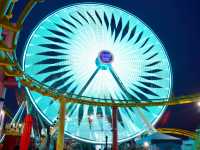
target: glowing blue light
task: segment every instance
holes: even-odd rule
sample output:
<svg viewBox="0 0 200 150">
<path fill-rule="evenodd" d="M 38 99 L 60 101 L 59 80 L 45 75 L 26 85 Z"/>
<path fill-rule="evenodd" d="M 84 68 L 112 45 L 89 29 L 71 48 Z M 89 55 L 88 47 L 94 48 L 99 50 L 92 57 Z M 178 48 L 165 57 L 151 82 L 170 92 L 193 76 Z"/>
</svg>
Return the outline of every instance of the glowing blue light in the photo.
<svg viewBox="0 0 200 150">
<path fill-rule="evenodd" d="M 52 88 L 57 89 L 63 92 L 72 94 L 100 99 L 103 101 L 120 100 L 129 101 L 133 100 L 137 102 L 148 101 L 168 100 L 170 95 L 172 79 L 171 78 L 171 71 L 169 61 L 163 45 L 151 29 L 135 16 L 125 11 L 118 8 L 102 4 L 87 4 L 78 4 L 60 9 L 44 19 L 34 30 L 29 39 L 26 46 L 23 59 L 23 65 L 24 71 L 35 79 Z M 111 119 L 112 109 L 109 107 L 91 106 L 78 104 L 69 104 L 65 107 L 67 109 L 65 130 L 68 135 L 74 138 L 88 142 L 95 143 L 104 143 L 106 135 L 110 144 L 112 140 L 112 124 Z M 118 120 L 119 142 L 123 142 L 140 134 L 147 129 L 136 108 L 120 108 L 118 114 Z M 59 109 L 59 103 L 54 101 L 49 97 L 43 96 L 27 89 L 30 98 L 35 107 L 45 120 L 52 124 L 57 120 Z M 141 108 L 141 111 L 151 124 L 155 124 L 162 114 L 165 108 L 163 105 L 158 107 L 149 107 Z"/>
<path fill-rule="evenodd" d="M 104 63 L 108 64 L 112 62 L 113 58 L 112 54 L 108 51 L 104 50 L 102 52 L 101 50 L 99 57 L 102 62 L 103 63 Z"/>
</svg>

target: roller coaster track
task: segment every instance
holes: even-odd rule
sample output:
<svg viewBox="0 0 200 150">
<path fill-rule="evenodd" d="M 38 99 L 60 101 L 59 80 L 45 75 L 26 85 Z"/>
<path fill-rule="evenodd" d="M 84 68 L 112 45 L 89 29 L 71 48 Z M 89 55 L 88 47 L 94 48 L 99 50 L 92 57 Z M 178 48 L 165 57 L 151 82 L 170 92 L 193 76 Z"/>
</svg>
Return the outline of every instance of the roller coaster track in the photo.
<svg viewBox="0 0 200 150">
<path fill-rule="evenodd" d="M 166 99 L 167 98 L 159 99 L 157 100 L 159 101 L 149 102 L 144 102 L 138 103 L 134 101 L 136 100 L 131 100 L 127 101 L 123 100 L 114 100 L 114 102 L 109 102 L 105 100 L 98 99 L 87 97 L 80 97 L 77 95 L 70 95 L 66 93 L 62 93 L 58 90 L 53 89 L 37 81 L 24 73 L 20 70 L 17 70 L 23 74 L 23 78 L 20 81 L 24 86 L 29 88 L 30 90 L 35 91 L 45 96 L 49 96 L 55 99 L 63 99 L 67 102 L 77 103 L 84 104 L 100 106 L 106 106 L 129 107 L 138 107 L 153 106 L 172 105 L 185 104 L 192 103 L 200 101 L 200 94 L 195 94 L 187 96 L 178 97 L 174 98 L 170 98 L 167 102 Z"/>
<path fill-rule="evenodd" d="M 196 139 L 197 137 L 197 133 L 190 131 L 181 129 L 171 128 L 158 128 L 157 131 L 162 133 L 169 134 L 179 135 L 191 138 L 192 139 Z"/>
<path fill-rule="evenodd" d="M 187 96 L 177 97 L 173 97 L 168 100 L 166 99 L 168 98 L 157 99 L 157 102 L 154 98 L 154 102 L 145 102 L 143 101 L 139 103 L 134 100 L 127 100 L 129 101 L 121 100 L 115 100 L 111 102 L 104 100 L 87 97 L 81 97 L 77 95 L 74 95 L 66 93 L 62 93 L 61 91 L 54 89 L 39 82 L 25 73 L 21 68 L 15 56 L 15 48 L 14 41 L 17 41 L 17 37 L 16 34 L 18 34 L 23 23 L 26 17 L 30 12 L 31 9 L 39 2 L 41 2 L 41 0 L 29 0 L 25 6 L 19 17 L 17 22 L 14 24 L 10 23 L 9 19 L 13 16 L 12 10 L 16 1 L 14 0 L 13 1 L 9 0 L 0 0 L 0 27 L 4 30 L 9 30 L 13 35 L 13 37 L 11 43 L 13 44 L 11 47 L 7 46 L 4 40 L 0 41 L 0 52 L 5 55 L 6 58 L 0 58 L 0 65 L 3 69 L 6 76 L 10 76 L 18 78 L 22 85 L 28 88 L 33 91 L 40 93 L 45 96 L 49 96 L 53 98 L 55 100 L 65 100 L 66 103 L 70 102 L 84 104 L 100 106 L 104 106 L 129 107 L 142 107 L 151 106 L 172 105 L 185 104 L 192 103 L 200 101 L 200 94 L 196 94 Z M 8 8 L 8 10 L 7 11 L 3 8 Z"/>
</svg>

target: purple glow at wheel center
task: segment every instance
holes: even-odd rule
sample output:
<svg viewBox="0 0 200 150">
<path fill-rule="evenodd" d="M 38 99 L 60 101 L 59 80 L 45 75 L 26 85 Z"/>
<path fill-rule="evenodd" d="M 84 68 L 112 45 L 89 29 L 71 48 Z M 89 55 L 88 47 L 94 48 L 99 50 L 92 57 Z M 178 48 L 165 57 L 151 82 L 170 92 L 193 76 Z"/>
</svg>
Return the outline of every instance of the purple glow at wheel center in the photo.
<svg viewBox="0 0 200 150">
<path fill-rule="evenodd" d="M 99 56 L 98 56 L 101 62 L 101 63 L 106 64 L 111 64 L 113 60 L 113 55 L 110 51 L 106 50 L 102 50 L 99 54 Z"/>
</svg>

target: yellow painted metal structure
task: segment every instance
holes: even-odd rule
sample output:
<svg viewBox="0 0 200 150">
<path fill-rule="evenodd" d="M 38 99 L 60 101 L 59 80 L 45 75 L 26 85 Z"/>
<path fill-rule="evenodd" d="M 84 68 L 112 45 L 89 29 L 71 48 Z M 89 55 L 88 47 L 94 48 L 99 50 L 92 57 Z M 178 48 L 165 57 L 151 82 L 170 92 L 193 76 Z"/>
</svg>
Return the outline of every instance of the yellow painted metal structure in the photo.
<svg viewBox="0 0 200 150">
<path fill-rule="evenodd" d="M 1 27 L 8 30 L 15 32 L 18 32 L 19 31 L 21 27 L 19 25 L 15 25 L 9 22 L 9 19 L 6 17 L 2 17 L 4 18 L 0 18 L 0 27 Z"/>
<path fill-rule="evenodd" d="M 12 0 L 12 3 L 11 3 L 7 12 L 7 16 L 6 14 L 7 19 L 11 19 L 13 16 L 13 12 L 12 12 L 15 5 L 15 3 L 19 0 Z"/>
<path fill-rule="evenodd" d="M 91 100 L 84 99 L 74 98 L 67 95 L 60 94 L 56 91 L 54 91 L 38 82 L 33 79 L 29 79 L 28 77 L 20 81 L 25 86 L 34 91 L 36 91 L 46 96 L 49 96 L 54 98 L 55 100 L 58 99 L 64 98 L 66 103 L 67 102 L 78 103 L 83 104 L 100 106 L 104 106 L 119 107 L 138 107 L 155 106 L 170 105 L 187 104 L 191 103 L 198 102 L 200 101 L 200 94 L 193 95 L 189 96 L 184 96 L 176 98 L 172 98 L 168 101 L 149 102 L 145 102 L 141 103 L 134 102 L 134 100 L 130 100 L 130 102 L 126 102 L 118 100 L 118 102 L 117 103 L 111 102 L 107 102 Z"/>
<path fill-rule="evenodd" d="M 9 0 L 0 0 L 0 18 L 4 17 L 5 12 L 7 7 L 8 7 L 9 3 Z"/>
<path fill-rule="evenodd" d="M 1 40 L 0 43 L 0 50 L 2 51 L 9 52 L 13 52 L 13 49 L 15 49 L 15 47 L 11 48 L 8 48 L 4 43 L 3 44 Z"/>
<path fill-rule="evenodd" d="M 31 10 L 34 6 L 35 5 L 40 2 L 42 2 L 42 0 L 29 0 L 25 6 L 18 19 L 17 23 L 20 27 L 24 22 L 25 18 L 26 18 L 27 14 L 29 14 Z"/>
<path fill-rule="evenodd" d="M 12 71 L 5 69 L 5 72 L 4 72 L 6 76 L 13 77 L 20 77 L 24 74 L 22 72 L 18 70 L 16 71 Z"/>
<path fill-rule="evenodd" d="M 157 131 L 162 133 L 169 134 L 179 135 L 188 137 L 192 139 L 196 139 L 197 135 L 195 132 L 190 131 L 181 129 L 171 128 L 158 128 Z"/>
<path fill-rule="evenodd" d="M 62 150 L 64 146 L 64 134 L 65 120 L 65 113 L 66 109 L 65 107 L 65 103 L 64 99 L 60 99 L 59 102 L 60 102 L 60 106 L 59 119 L 59 124 L 58 122 L 59 127 L 59 131 L 58 135 L 57 140 L 56 150 Z"/>
</svg>

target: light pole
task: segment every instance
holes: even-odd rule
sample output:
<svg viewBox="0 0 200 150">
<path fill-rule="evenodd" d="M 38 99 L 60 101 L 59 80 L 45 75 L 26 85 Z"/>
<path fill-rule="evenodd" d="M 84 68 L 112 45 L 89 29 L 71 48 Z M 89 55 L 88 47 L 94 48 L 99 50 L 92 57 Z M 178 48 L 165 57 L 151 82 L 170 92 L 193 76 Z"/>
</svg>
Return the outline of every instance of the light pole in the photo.
<svg viewBox="0 0 200 150">
<path fill-rule="evenodd" d="M 146 140 L 143 145 L 145 150 L 149 150 L 149 147 L 150 145 Z"/>
<path fill-rule="evenodd" d="M 109 136 L 104 137 L 106 138 L 106 141 L 105 150 L 107 150 L 108 137 Z"/>
</svg>

